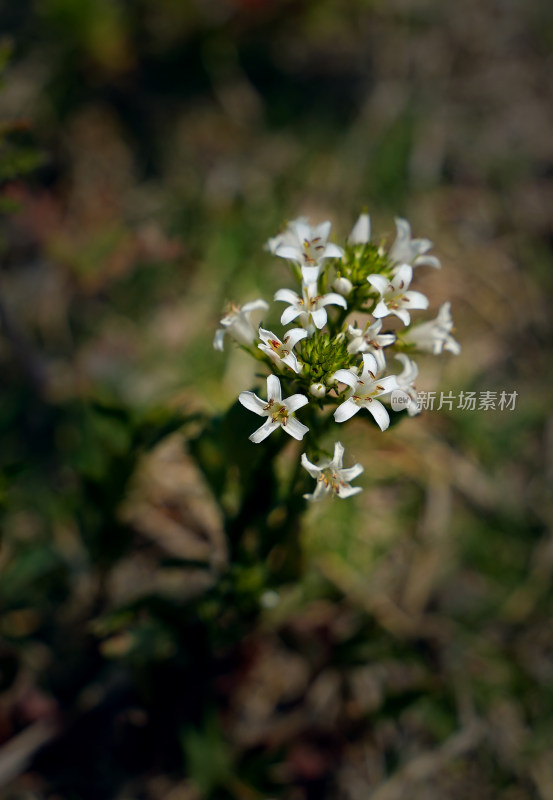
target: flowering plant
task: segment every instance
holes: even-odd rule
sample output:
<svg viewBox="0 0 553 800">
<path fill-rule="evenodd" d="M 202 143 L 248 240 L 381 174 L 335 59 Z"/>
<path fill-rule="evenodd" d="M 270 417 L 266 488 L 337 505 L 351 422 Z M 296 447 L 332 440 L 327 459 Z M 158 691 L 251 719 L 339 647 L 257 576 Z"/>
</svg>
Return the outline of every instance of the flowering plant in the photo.
<svg viewBox="0 0 553 800">
<path fill-rule="evenodd" d="M 461 348 L 451 334 L 453 326 L 449 302 L 442 305 L 435 320 L 412 324 L 411 314 L 427 309 L 430 303 L 424 294 L 410 288 L 417 267 L 425 265 L 440 269 L 440 260 L 429 253 L 433 246 L 429 239 L 413 239 L 408 221 L 396 218 L 397 236 L 390 248 L 372 243 L 370 216 L 363 212 L 355 224 L 343 248 L 328 240 L 332 223 L 326 221 L 312 228 L 304 217 L 295 220 L 265 245 L 274 256 L 288 260 L 297 288 L 281 288 L 274 294 L 274 301 L 287 304 L 279 318 L 284 331 L 278 334 L 253 322 L 252 313 L 268 311 L 270 306 L 261 298 L 241 306 L 232 305 L 215 335 L 214 348 L 223 350 L 223 334 L 227 334 L 269 369 L 266 401 L 250 391 L 242 391 L 237 399 L 246 408 L 266 420 L 248 438 L 258 445 L 279 428 L 306 446 L 298 462 L 318 482 L 315 490 L 302 496 L 313 502 L 331 493 L 344 499 L 362 490 L 350 487 L 349 481 L 364 471 L 361 465 L 343 468 L 344 449 L 340 441 L 334 442 L 332 458 L 324 443 L 334 423 L 342 424 L 364 409 L 383 432 L 390 426 L 390 410 L 405 410 L 411 417 L 420 412 L 415 382 L 419 369 L 413 358 L 419 351 L 440 354 L 445 350 L 457 354 Z M 395 327 L 382 330 L 388 319 Z M 364 316 L 361 323 L 354 317 L 356 313 Z M 283 399 L 283 388 L 290 395 Z"/>
</svg>

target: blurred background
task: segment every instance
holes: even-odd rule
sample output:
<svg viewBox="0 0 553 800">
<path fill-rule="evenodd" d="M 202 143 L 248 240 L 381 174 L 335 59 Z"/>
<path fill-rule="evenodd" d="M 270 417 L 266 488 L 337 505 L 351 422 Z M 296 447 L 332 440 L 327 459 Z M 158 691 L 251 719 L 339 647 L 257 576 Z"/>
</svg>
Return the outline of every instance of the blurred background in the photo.
<svg viewBox="0 0 553 800">
<path fill-rule="evenodd" d="M 553 800 L 553 696 L 551 322 L 553 274 L 553 7 L 542 0 L 343 0 L 195 0 L 3 0 L 0 4 L 3 74 L 0 102 L 0 430 L 0 514 L 0 797 L 12 800 L 137 800 L 398 799 Z M 420 391 L 517 393 L 515 409 L 429 411 L 382 434 L 355 420 L 342 433 L 351 458 L 365 464 L 361 497 L 310 509 L 301 534 L 305 575 L 279 592 L 266 590 L 262 566 L 244 566 L 227 592 L 228 556 L 216 486 L 198 466 L 198 433 L 206 418 L 223 414 L 256 379 L 246 356 L 237 349 L 215 354 L 211 342 L 225 302 L 266 298 L 290 280 L 285 263 L 262 250 L 286 220 L 305 214 L 314 223 L 330 218 L 341 243 L 364 206 L 371 212 L 375 240 L 393 241 L 395 214 L 409 218 L 415 235 L 432 238 L 443 270 L 417 270 L 417 286 L 431 298 L 429 317 L 450 299 L 462 355 L 420 360 Z M 219 490 L 231 499 L 239 474 L 230 462 Z M 203 442 L 203 460 L 219 464 L 215 429 L 212 453 Z"/>
</svg>

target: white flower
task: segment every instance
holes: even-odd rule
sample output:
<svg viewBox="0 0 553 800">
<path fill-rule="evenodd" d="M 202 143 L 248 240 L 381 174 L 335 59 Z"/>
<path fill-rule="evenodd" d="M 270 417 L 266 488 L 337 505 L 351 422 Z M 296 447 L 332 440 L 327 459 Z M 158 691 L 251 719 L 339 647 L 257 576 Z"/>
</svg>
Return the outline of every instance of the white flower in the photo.
<svg viewBox="0 0 553 800">
<path fill-rule="evenodd" d="M 214 337 L 213 346 L 217 351 L 223 351 L 224 347 L 224 335 L 228 334 L 240 344 L 247 345 L 251 345 L 255 340 L 257 336 L 257 330 L 251 319 L 251 312 L 258 310 L 268 310 L 269 306 L 264 300 L 259 299 L 247 303 L 241 306 L 233 303 L 231 303 L 228 311 L 220 322 L 223 327 L 217 330 Z"/>
<path fill-rule="evenodd" d="M 323 260 L 327 258 L 343 258 L 344 250 L 335 244 L 327 242 L 331 226 L 330 221 L 326 221 L 312 228 L 303 217 L 290 222 L 286 231 L 268 241 L 268 249 L 277 256 L 295 261 L 300 265 L 304 283 L 311 283 L 317 280 Z"/>
<path fill-rule="evenodd" d="M 366 244 L 370 242 L 371 229 L 370 218 L 367 213 L 362 213 L 356 222 L 348 238 L 348 243 L 353 245 L 358 244 Z"/>
<path fill-rule="evenodd" d="M 440 354 L 445 350 L 457 355 L 462 350 L 459 344 L 450 334 L 453 328 L 453 322 L 450 311 L 451 305 L 448 301 L 441 305 L 436 319 L 419 324 L 410 329 L 403 340 L 414 345 L 420 350 L 426 351 L 436 355 Z"/>
<path fill-rule="evenodd" d="M 389 425 L 390 419 L 386 409 L 377 397 L 388 393 L 399 388 L 396 376 L 388 376 L 378 379 L 376 378 L 377 364 L 375 357 L 371 354 L 365 353 L 363 357 L 363 368 L 360 377 L 352 370 L 338 369 L 332 377 L 337 380 L 350 386 L 347 398 L 334 412 L 334 417 L 337 423 L 343 422 L 355 415 L 362 408 L 366 408 L 373 416 L 380 428 L 384 431 Z"/>
<path fill-rule="evenodd" d="M 302 454 L 301 461 L 302 465 L 313 478 L 317 479 L 317 484 L 315 490 L 312 494 L 305 494 L 303 498 L 313 501 L 319 500 L 324 496 L 333 491 L 342 499 L 352 496 L 362 491 L 362 487 L 351 487 L 350 482 L 363 472 L 363 468 L 359 463 L 349 468 L 343 468 L 343 461 L 344 447 L 339 441 L 334 444 L 334 454 L 332 460 L 326 458 L 317 465 L 310 462 L 305 454 Z"/>
<path fill-rule="evenodd" d="M 396 335 L 392 333 L 384 334 L 380 333 L 383 324 L 381 319 L 378 320 L 362 329 L 348 325 L 347 333 L 351 340 L 347 349 L 350 354 L 363 353 L 370 353 L 375 356 L 379 373 L 385 369 L 386 363 L 385 356 L 383 352 L 383 348 L 391 345 L 396 341 Z"/>
<path fill-rule="evenodd" d="M 367 280 L 380 295 L 380 299 L 372 313 L 375 318 L 382 318 L 392 314 L 396 316 L 406 325 L 410 325 L 410 314 L 408 309 L 427 309 L 429 302 L 425 295 L 416 291 L 408 291 L 413 275 L 412 267 L 407 264 L 402 264 L 390 280 L 379 274 L 373 274 L 368 276 Z"/>
<path fill-rule="evenodd" d="M 389 252 L 389 259 L 397 264 L 408 264 L 412 266 L 428 265 L 439 269 L 441 265 L 438 258 L 430 255 L 425 255 L 433 248 L 433 243 L 428 239 L 411 239 L 411 227 L 407 220 L 400 218 L 396 218 L 395 221 L 397 232 L 396 238 Z"/>
<path fill-rule="evenodd" d="M 262 341 L 257 347 L 267 354 L 271 360 L 279 366 L 286 365 L 292 369 L 295 373 L 300 373 L 300 367 L 296 355 L 292 352 L 292 348 L 302 339 L 308 336 L 308 332 L 304 329 L 300 328 L 295 328 L 288 330 L 282 341 L 271 331 L 259 327 L 259 336 Z"/>
<path fill-rule="evenodd" d="M 253 443 L 259 443 L 269 436 L 273 431 L 280 427 L 295 439 L 301 440 L 309 428 L 290 415 L 309 402 L 307 396 L 300 394 L 295 394 L 282 401 L 282 395 L 280 381 L 275 375 L 268 375 L 267 380 L 267 401 L 262 400 L 251 391 L 243 391 L 238 398 L 239 402 L 249 410 L 261 416 L 268 417 L 263 425 L 248 437 Z"/>
<path fill-rule="evenodd" d="M 281 317 L 281 324 L 286 325 L 299 317 L 299 321 L 304 328 L 314 327 L 321 329 L 326 324 L 328 316 L 325 305 L 337 305 L 347 308 L 347 303 L 343 296 L 336 293 L 330 293 L 323 295 L 318 295 L 316 282 L 303 286 L 301 298 L 296 292 L 289 289 L 279 289 L 274 296 L 274 300 L 288 303 L 289 307 L 285 309 Z"/>
<path fill-rule="evenodd" d="M 420 413 L 420 407 L 419 396 L 415 387 L 414 383 L 418 375 L 418 365 L 405 354 L 400 353 L 395 356 L 403 365 L 403 369 L 401 373 L 396 376 L 399 387 L 406 394 L 409 399 L 406 408 L 409 416 L 413 416 Z"/>
</svg>

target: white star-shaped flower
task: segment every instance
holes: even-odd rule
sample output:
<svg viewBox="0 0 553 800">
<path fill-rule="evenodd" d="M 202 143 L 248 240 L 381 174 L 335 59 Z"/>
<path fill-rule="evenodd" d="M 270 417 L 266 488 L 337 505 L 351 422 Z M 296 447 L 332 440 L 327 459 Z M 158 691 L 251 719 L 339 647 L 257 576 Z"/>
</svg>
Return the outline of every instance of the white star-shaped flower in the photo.
<svg viewBox="0 0 553 800">
<path fill-rule="evenodd" d="M 254 325 L 251 319 L 252 312 L 259 310 L 269 310 L 269 305 L 264 300 L 259 299 L 247 303 L 241 306 L 233 303 L 231 303 L 228 311 L 219 323 L 224 327 L 217 329 L 214 337 L 213 346 L 217 351 L 223 351 L 224 347 L 224 337 L 227 333 L 240 344 L 247 345 L 251 345 L 257 337 L 257 329 Z"/>
<path fill-rule="evenodd" d="M 262 343 L 258 343 L 258 348 L 268 355 L 270 359 L 279 366 L 286 365 L 296 373 L 300 373 L 300 367 L 296 355 L 292 352 L 292 348 L 302 339 L 308 336 L 307 330 L 300 328 L 295 328 L 288 330 L 282 341 L 271 331 L 259 327 L 259 336 Z"/>
<path fill-rule="evenodd" d="M 336 244 L 327 242 L 332 222 L 326 221 L 314 227 L 310 226 L 305 218 L 299 218 L 290 222 L 286 231 L 269 240 L 267 246 L 272 253 L 280 257 L 294 261 L 300 265 L 304 284 L 312 283 L 318 278 L 323 260 L 327 258 L 343 258 L 344 250 Z"/>
<path fill-rule="evenodd" d="M 450 310 L 452 305 L 448 302 L 444 302 L 440 307 L 437 317 L 433 320 L 421 323 L 411 328 L 404 337 L 404 341 L 414 345 L 420 350 L 429 352 L 435 355 L 439 355 L 445 350 L 457 355 L 461 352 L 461 347 L 451 334 L 453 327 L 453 322 Z"/>
<path fill-rule="evenodd" d="M 371 324 L 367 324 L 363 329 L 348 325 L 347 333 L 351 340 L 347 349 L 350 354 L 363 353 L 371 353 L 376 359 L 379 374 L 385 369 L 386 361 L 383 348 L 392 345 L 396 340 L 396 335 L 392 333 L 384 334 L 380 333 L 383 324 L 381 318 Z"/>
<path fill-rule="evenodd" d="M 304 286 L 302 290 L 302 297 L 290 289 L 279 289 L 274 296 L 274 300 L 288 303 L 289 307 L 284 310 L 281 317 L 281 322 L 284 326 L 298 318 L 302 327 L 307 328 L 314 327 L 320 329 L 326 324 L 328 317 L 325 305 L 338 305 L 346 309 L 348 304 L 344 297 L 336 293 L 330 293 L 323 295 L 318 295 L 316 282 Z"/>
<path fill-rule="evenodd" d="M 360 376 L 351 370 L 341 369 L 335 372 L 332 377 L 350 387 L 346 400 L 334 411 L 334 417 L 337 423 L 344 422 L 356 414 L 362 408 L 367 409 L 372 415 L 382 431 L 386 430 L 390 421 L 388 412 L 384 406 L 377 398 L 399 388 L 396 376 L 376 377 L 377 363 L 373 354 L 363 354 L 363 368 Z"/>
<path fill-rule="evenodd" d="M 402 264 L 390 280 L 379 274 L 373 274 L 368 276 L 367 280 L 380 295 L 380 300 L 372 313 L 375 318 L 382 318 L 392 314 L 398 317 L 406 326 L 410 324 L 410 315 L 409 310 L 426 309 L 429 303 L 428 298 L 420 292 L 408 290 L 413 276 L 413 268 L 407 264 Z"/>
<path fill-rule="evenodd" d="M 267 401 L 260 399 L 255 393 L 248 391 L 241 392 L 237 400 L 245 407 L 260 416 L 268 417 L 263 425 L 249 436 L 250 442 L 259 443 L 269 436 L 273 431 L 280 427 L 295 439 L 301 440 L 309 428 L 291 415 L 309 402 L 307 396 L 300 394 L 295 394 L 284 400 L 282 398 L 282 393 L 279 379 L 274 375 L 268 375 L 267 380 Z"/>
<path fill-rule="evenodd" d="M 332 459 L 324 459 L 316 465 L 309 461 L 306 455 L 302 454 L 301 461 L 302 465 L 312 477 L 318 481 L 314 493 L 303 495 L 306 500 L 316 501 L 332 492 L 342 499 L 352 496 L 362 491 L 362 487 L 351 487 L 350 482 L 363 472 L 364 468 L 358 463 L 349 468 L 343 468 L 344 447 L 339 441 L 334 444 L 334 454 Z"/>
<path fill-rule="evenodd" d="M 408 264 L 414 267 L 424 265 L 440 268 L 441 266 L 439 259 L 435 256 L 427 255 L 428 251 L 432 249 L 433 245 L 432 241 L 424 238 L 416 239 L 411 239 L 411 227 L 407 220 L 400 218 L 396 218 L 395 221 L 397 231 L 396 238 L 389 252 L 389 259 L 397 264 Z"/>
</svg>

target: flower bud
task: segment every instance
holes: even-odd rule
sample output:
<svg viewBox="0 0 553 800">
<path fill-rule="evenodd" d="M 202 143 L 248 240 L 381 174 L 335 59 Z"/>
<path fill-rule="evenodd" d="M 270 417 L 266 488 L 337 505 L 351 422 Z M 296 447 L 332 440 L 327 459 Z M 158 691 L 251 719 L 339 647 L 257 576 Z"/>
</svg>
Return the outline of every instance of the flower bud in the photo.
<svg viewBox="0 0 553 800">
<path fill-rule="evenodd" d="M 334 290 L 345 297 L 346 297 L 352 292 L 353 286 L 350 280 L 344 277 L 339 277 L 334 281 L 333 286 Z"/>
<path fill-rule="evenodd" d="M 325 396 L 327 391 L 325 386 L 321 383 L 313 383 L 309 388 L 310 394 L 317 398 L 321 398 Z"/>
</svg>

